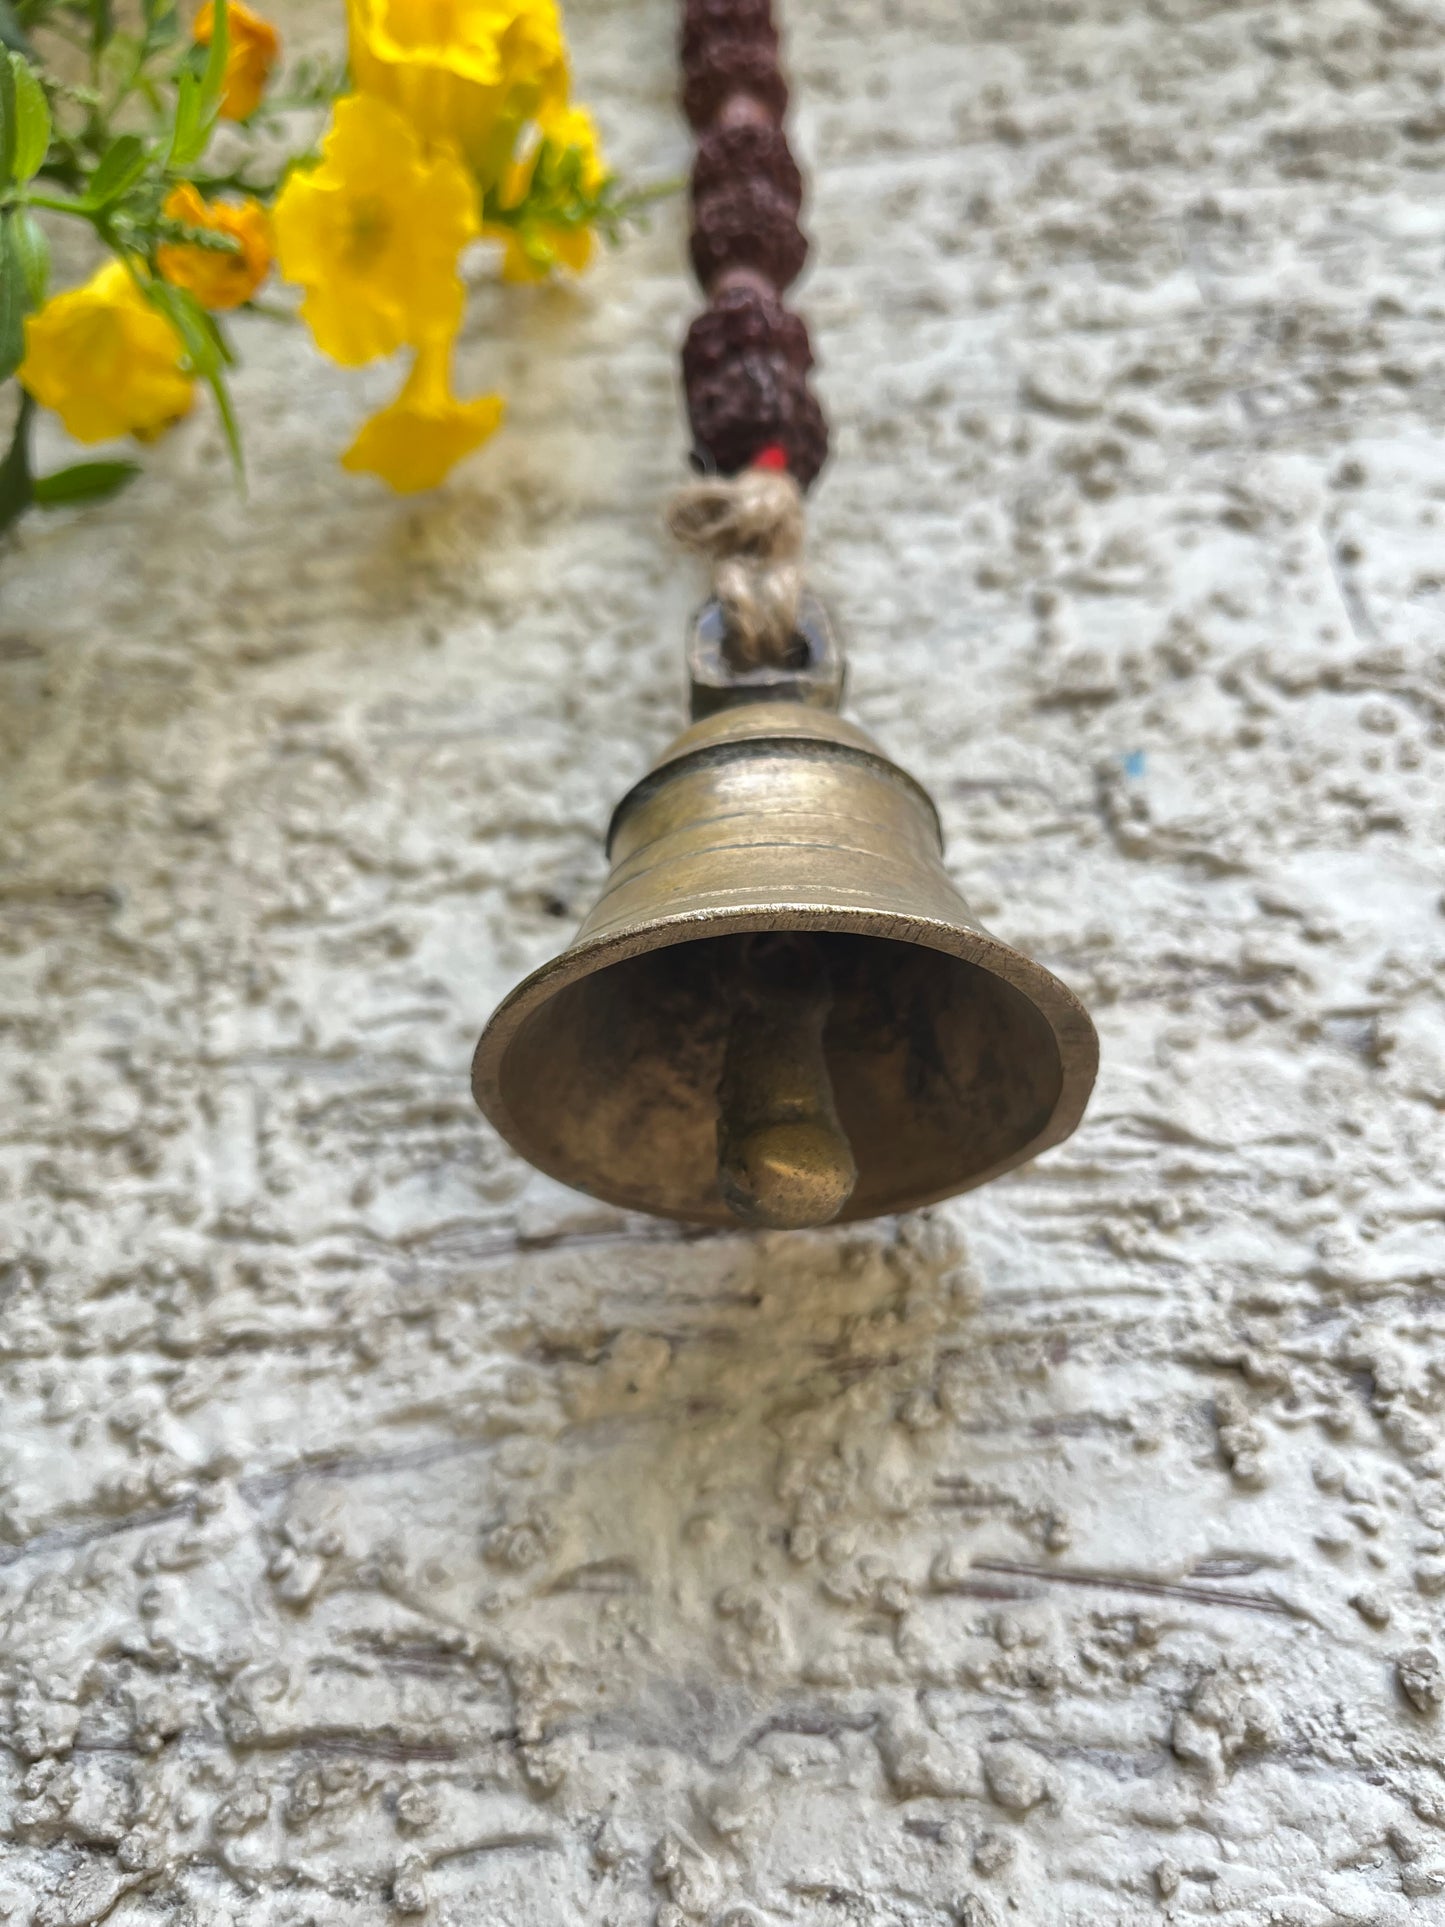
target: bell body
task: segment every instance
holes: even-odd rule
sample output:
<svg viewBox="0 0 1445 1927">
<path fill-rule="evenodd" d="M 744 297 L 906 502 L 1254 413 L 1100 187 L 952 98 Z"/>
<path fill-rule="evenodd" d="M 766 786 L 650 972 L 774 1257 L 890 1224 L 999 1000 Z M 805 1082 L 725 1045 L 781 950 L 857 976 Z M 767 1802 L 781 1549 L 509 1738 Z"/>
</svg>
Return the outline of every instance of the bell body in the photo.
<svg viewBox="0 0 1445 1927">
<path fill-rule="evenodd" d="M 703 1225 L 848 1221 L 917 1207 L 990 1180 L 1067 1137 L 1081 1117 L 1097 1068 L 1097 1038 L 1084 1006 L 1050 973 L 982 929 L 945 872 L 938 816 L 925 792 L 848 722 L 800 703 L 760 701 L 722 710 L 689 728 L 620 803 L 609 832 L 609 882 L 570 948 L 523 982 L 494 1013 L 473 1058 L 473 1091 L 479 1106 L 515 1150 L 552 1177 L 617 1205 Z"/>
</svg>

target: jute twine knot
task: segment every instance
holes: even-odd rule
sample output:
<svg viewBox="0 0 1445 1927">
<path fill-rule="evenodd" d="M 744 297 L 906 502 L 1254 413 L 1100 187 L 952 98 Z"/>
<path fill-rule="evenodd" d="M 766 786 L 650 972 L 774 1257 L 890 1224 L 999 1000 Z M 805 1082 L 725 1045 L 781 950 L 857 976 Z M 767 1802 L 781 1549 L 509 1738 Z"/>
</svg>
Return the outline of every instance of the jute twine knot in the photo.
<svg viewBox="0 0 1445 1927">
<path fill-rule="evenodd" d="M 726 627 L 728 656 L 739 669 L 787 664 L 794 647 L 803 584 L 802 555 L 804 528 L 802 494 L 793 476 L 782 470 L 751 468 L 730 477 L 702 477 L 681 486 L 668 504 L 667 519 L 671 533 L 683 547 L 712 559 L 712 593 L 721 606 Z"/>
</svg>

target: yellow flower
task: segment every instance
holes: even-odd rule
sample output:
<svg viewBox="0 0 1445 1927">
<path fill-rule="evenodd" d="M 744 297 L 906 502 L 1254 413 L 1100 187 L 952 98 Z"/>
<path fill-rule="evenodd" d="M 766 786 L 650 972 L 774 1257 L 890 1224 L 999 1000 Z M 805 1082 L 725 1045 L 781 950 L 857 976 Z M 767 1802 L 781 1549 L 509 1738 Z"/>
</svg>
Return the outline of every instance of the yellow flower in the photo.
<svg viewBox="0 0 1445 1927">
<path fill-rule="evenodd" d="M 573 106 L 545 115 L 540 124 L 541 138 L 532 151 L 508 169 L 498 196 L 503 210 L 520 210 L 517 220 L 486 225 L 487 237 L 505 242 L 502 278 L 511 283 L 541 282 L 558 265 L 580 274 L 589 265 L 595 250 L 595 236 L 587 220 L 587 206 L 609 178 L 593 121 L 587 110 Z"/>
<path fill-rule="evenodd" d="M 461 402 L 451 393 L 448 370 L 450 343 L 434 342 L 419 347 L 413 368 L 397 399 L 367 420 L 342 459 L 342 466 L 351 471 L 377 474 L 399 493 L 412 493 L 437 486 L 458 461 L 489 439 L 499 425 L 505 408 L 501 395 L 488 395 Z"/>
<path fill-rule="evenodd" d="M 236 121 L 245 121 L 257 108 L 279 53 L 280 41 L 276 28 L 245 5 L 242 0 L 229 0 L 227 11 L 228 45 L 220 110 L 222 117 Z M 193 32 L 195 43 L 208 47 L 214 31 L 214 0 L 206 0 L 196 17 Z"/>
<path fill-rule="evenodd" d="M 123 263 L 112 260 L 83 285 L 55 296 L 25 322 L 26 352 L 18 377 L 35 400 L 57 412 L 71 435 L 83 443 L 99 442 L 129 433 L 143 441 L 152 440 L 188 412 L 194 397 L 194 378 L 182 366 L 183 348 L 169 322 L 149 304 Z"/>
<path fill-rule="evenodd" d="M 569 106 L 541 116 L 539 123 L 541 134 L 554 150 L 577 155 L 579 185 L 585 195 L 594 195 L 607 180 L 609 171 L 602 157 L 598 133 L 590 113 L 583 107 Z"/>
<path fill-rule="evenodd" d="M 319 167 L 290 175 L 273 211 L 281 273 L 307 289 L 301 311 L 322 351 L 344 365 L 356 365 L 390 353 L 403 344 L 453 336 L 459 323 L 464 295 L 455 265 L 461 248 L 478 233 L 475 190 L 460 162 L 447 152 L 427 161 L 416 134 L 395 109 L 369 96 L 353 95 L 338 101 Z"/>
<path fill-rule="evenodd" d="M 226 252 L 187 242 L 163 243 L 156 252 L 159 269 L 165 280 L 190 292 L 209 310 L 220 311 L 236 308 L 251 298 L 265 280 L 272 263 L 270 218 L 259 202 L 250 198 L 239 206 L 220 202 L 207 203 L 191 183 L 179 183 L 165 199 L 163 213 L 184 226 L 229 237 L 237 243 L 238 251 Z"/>
<path fill-rule="evenodd" d="M 565 104 L 568 85 L 566 52 L 556 0 L 348 0 L 351 69 L 360 90 L 393 102 L 428 140 L 453 143 L 463 152 L 483 186 L 493 185 L 501 176 L 525 122 Z"/>
</svg>

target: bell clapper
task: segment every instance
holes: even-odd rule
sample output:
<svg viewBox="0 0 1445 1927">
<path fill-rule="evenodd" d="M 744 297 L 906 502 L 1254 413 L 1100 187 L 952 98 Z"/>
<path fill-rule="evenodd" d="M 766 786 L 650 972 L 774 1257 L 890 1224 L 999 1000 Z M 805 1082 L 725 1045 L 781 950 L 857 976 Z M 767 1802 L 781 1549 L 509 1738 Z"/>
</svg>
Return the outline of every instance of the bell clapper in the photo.
<svg viewBox="0 0 1445 1927">
<path fill-rule="evenodd" d="M 858 1178 L 853 1152 L 838 1118 L 823 1048 L 823 1034 L 832 1003 L 827 975 L 816 941 L 806 933 L 781 931 L 743 937 L 742 964 L 718 1091 L 718 1172 L 721 1195 L 736 1219 L 753 1228 L 797 1229 L 830 1223 L 848 1202 Z"/>
</svg>

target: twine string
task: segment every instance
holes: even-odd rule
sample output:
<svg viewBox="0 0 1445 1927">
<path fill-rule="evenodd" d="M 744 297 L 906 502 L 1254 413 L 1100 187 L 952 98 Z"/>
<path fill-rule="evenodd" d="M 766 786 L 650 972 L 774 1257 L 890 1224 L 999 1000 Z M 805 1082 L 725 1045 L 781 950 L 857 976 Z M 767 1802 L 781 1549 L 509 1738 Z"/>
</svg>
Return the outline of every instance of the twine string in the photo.
<svg viewBox="0 0 1445 1927">
<path fill-rule="evenodd" d="M 681 546 L 712 561 L 712 593 L 722 610 L 726 635 L 725 650 L 734 667 L 741 669 L 789 665 L 794 652 L 803 582 L 802 558 L 804 527 L 802 492 L 787 470 L 755 465 L 735 475 L 698 477 L 679 487 L 666 509 L 669 529 Z"/>
</svg>

